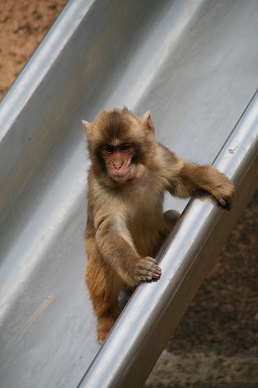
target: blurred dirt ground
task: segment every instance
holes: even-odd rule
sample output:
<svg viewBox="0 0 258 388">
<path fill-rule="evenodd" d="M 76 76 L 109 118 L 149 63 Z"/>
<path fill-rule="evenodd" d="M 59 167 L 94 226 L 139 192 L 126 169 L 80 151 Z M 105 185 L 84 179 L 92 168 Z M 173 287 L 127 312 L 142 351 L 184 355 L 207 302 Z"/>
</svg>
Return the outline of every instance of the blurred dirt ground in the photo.
<svg viewBox="0 0 258 388">
<path fill-rule="evenodd" d="M 46 33 L 63 8 L 67 1 L 63 0 L 0 0 L 0 100 L 7 91 L 28 60 L 31 56 Z"/>
<path fill-rule="evenodd" d="M 216 387 L 223 388 L 258 387 L 258 190 L 227 241 L 227 243 L 220 255 L 217 264 L 203 284 L 186 313 L 175 334 L 170 341 L 146 383 L 146 387 L 192 387 L 209 388 Z M 3 97 L 34 51 L 66 3 L 66 0 L 0 0 L 0 99 Z"/>
</svg>

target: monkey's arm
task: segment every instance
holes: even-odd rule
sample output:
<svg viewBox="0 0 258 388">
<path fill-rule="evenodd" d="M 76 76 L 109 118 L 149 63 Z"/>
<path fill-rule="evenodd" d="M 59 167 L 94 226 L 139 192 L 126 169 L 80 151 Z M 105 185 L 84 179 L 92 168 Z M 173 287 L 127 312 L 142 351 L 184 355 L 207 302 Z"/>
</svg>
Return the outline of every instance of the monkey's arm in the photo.
<svg viewBox="0 0 258 388">
<path fill-rule="evenodd" d="M 235 191 L 233 183 L 224 175 L 217 170 L 214 166 L 201 166 L 194 163 L 184 161 L 168 150 L 166 150 L 170 155 L 167 154 L 166 157 L 169 158 L 173 166 L 170 174 L 168 191 L 173 195 L 183 198 L 191 196 L 199 191 L 204 191 L 210 194 L 219 202 L 221 206 L 227 210 L 231 209 Z"/>
<path fill-rule="evenodd" d="M 141 281 L 146 280 L 158 279 L 161 274 L 161 270 L 157 265 L 155 258 L 147 257 L 143 258 L 139 256 L 134 246 L 133 242 L 119 211 L 117 211 L 116 214 L 102 215 L 100 219 L 96 216 L 98 222 L 96 230 L 95 238 L 98 249 L 103 259 L 110 264 L 112 268 L 116 271 L 127 285 L 132 287 L 138 285 Z"/>
</svg>

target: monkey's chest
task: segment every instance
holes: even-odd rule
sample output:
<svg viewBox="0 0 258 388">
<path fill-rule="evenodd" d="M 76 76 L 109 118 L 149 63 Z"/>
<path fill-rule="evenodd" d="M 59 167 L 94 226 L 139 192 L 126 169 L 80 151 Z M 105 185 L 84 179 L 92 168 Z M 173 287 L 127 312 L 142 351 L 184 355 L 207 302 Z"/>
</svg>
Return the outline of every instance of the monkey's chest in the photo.
<svg viewBox="0 0 258 388">
<path fill-rule="evenodd" d="M 152 191 L 152 187 L 143 185 L 137 185 L 137 190 L 124 197 L 123 200 L 125 207 L 127 215 L 133 224 L 139 223 L 140 224 L 145 224 L 147 220 L 149 223 L 152 219 L 154 221 L 162 215 L 163 211 L 164 194 L 162 192 L 158 193 L 153 190 Z"/>
<path fill-rule="evenodd" d="M 154 199 L 147 196 L 145 198 L 137 197 L 128 207 L 129 211 L 127 214 L 127 224 L 129 231 L 133 238 L 137 251 L 142 255 L 151 255 L 156 252 L 157 245 L 159 245 L 161 235 L 163 227 L 163 203 L 162 198 L 156 198 Z"/>
</svg>

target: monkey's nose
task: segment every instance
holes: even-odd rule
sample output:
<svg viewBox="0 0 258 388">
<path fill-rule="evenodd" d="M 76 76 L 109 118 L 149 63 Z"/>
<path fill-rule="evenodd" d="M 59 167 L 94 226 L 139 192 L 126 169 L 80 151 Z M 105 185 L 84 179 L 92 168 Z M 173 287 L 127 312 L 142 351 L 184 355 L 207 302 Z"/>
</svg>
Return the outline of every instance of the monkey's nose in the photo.
<svg viewBox="0 0 258 388">
<path fill-rule="evenodd" d="M 119 154 L 115 155 L 114 156 L 113 161 L 113 165 L 116 170 L 120 170 L 123 165 L 123 161 L 121 159 Z"/>
<path fill-rule="evenodd" d="M 114 167 L 116 170 L 120 170 L 122 166 L 121 162 L 120 164 L 114 163 Z"/>
</svg>

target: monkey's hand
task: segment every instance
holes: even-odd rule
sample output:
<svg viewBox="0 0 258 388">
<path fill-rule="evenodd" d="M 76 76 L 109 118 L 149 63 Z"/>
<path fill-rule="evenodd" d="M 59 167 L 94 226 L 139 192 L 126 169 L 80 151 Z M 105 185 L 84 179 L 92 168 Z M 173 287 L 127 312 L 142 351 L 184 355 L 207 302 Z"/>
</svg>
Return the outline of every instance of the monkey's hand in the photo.
<svg viewBox="0 0 258 388">
<path fill-rule="evenodd" d="M 219 172 L 216 172 L 219 174 L 219 178 L 217 181 L 217 185 L 216 185 L 212 188 L 211 193 L 219 203 L 224 209 L 229 211 L 231 210 L 235 192 L 234 184 L 225 176 Z"/>
<path fill-rule="evenodd" d="M 137 260 L 135 267 L 134 273 L 133 275 L 135 283 L 138 284 L 142 281 L 150 281 L 153 279 L 159 279 L 161 275 L 161 268 L 157 265 L 157 261 L 153 258 L 148 256 L 147 257 Z"/>
</svg>

